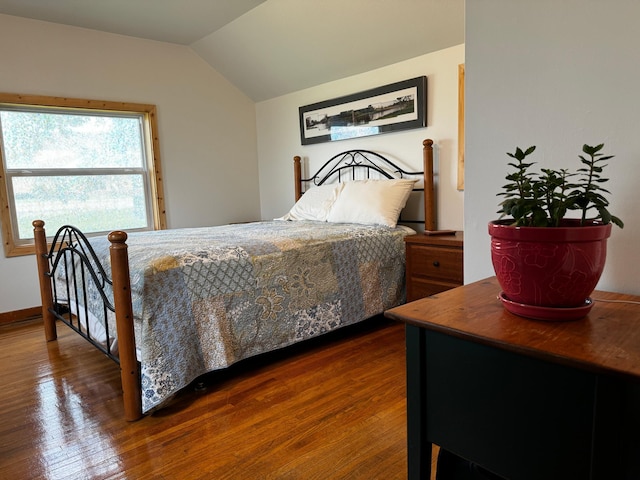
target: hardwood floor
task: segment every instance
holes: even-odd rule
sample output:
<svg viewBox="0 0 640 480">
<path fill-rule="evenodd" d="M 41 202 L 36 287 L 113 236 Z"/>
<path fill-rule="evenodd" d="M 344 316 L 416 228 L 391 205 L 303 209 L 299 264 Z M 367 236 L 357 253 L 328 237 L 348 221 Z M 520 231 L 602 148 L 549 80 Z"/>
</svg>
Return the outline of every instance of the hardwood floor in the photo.
<svg viewBox="0 0 640 480">
<path fill-rule="evenodd" d="M 0 477 L 10 479 L 245 479 L 406 479 L 406 420 L 404 326 L 382 319 L 378 319 L 277 353 L 258 357 L 201 379 L 205 390 L 190 388 L 178 394 L 171 405 L 132 424 L 123 420 L 118 367 L 66 327 L 60 325 L 58 341 L 46 343 L 40 321 L 0 326 Z"/>
</svg>

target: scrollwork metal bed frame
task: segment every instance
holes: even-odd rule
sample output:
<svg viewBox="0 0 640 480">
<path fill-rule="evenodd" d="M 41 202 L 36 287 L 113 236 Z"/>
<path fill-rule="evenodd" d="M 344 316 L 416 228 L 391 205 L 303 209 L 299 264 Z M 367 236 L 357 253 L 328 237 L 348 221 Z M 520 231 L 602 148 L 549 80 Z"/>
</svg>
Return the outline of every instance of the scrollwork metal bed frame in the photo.
<svg viewBox="0 0 640 480">
<path fill-rule="evenodd" d="M 33 224 L 45 335 L 48 342 L 57 339 L 56 319 L 66 324 L 119 364 L 121 372 L 124 412 L 125 419 L 131 422 L 143 416 L 141 402 L 140 369 L 136 354 L 127 240 L 127 234 L 122 231 L 114 231 L 108 234 L 111 268 L 111 279 L 99 261 L 86 236 L 76 228 L 69 225 L 60 228 L 49 247 L 43 220 L 35 220 Z M 380 154 L 365 150 L 352 150 L 340 153 L 329 160 L 310 178 L 302 178 L 301 156 L 294 156 L 295 200 L 299 200 L 304 192 L 303 188 L 308 184 L 321 185 L 336 175 L 339 182 L 345 174 L 355 180 L 356 170 L 366 169 L 367 178 L 372 171 L 387 178 L 394 178 L 424 174 L 424 189 L 424 193 L 425 231 L 431 231 L 436 229 L 436 211 L 433 176 L 433 141 L 428 139 L 423 142 L 424 172 L 410 172 L 402 169 Z M 78 299 L 84 289 L 75 284 L 78 275 L 83 281 L 92 281 L 99 291 L 104 303 L 104 322 L 107 340 L 110 336 L 106 310 L 115 313 L 118 355 L 113 355 L 108 340 L 106 348 L 96 340 L 87 319 L 89 315 L 86 304 Z M 61 267 L 67 276 L 65 293 L 60 291 L 53 278 L 55 272 Z M 62 296 L 69 302 L 75 301 L 75 306 L 64 305 L 59 300 Z M 113 303 L 104 291 L 111 288 L 113 292 Z M 404 224 L 412 220 L 403 220 Z"/>
</svg>

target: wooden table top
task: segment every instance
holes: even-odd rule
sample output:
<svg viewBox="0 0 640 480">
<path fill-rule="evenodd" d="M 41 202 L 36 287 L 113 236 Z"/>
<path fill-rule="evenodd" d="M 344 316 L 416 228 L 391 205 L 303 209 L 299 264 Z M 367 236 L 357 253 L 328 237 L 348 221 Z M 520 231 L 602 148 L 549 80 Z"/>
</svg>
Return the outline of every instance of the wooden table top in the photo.
<svg viewBox="0 0 640 480">
<path fill-rule="evenodd" d="M 532 320 L 513 315 L 504 308 L 498 297 L 501 290 L 495 277 L 486 279 L 425 298 L 388 310 L 384 315 L 392 319 L 479 343 L 550 361 L 599 373 L 611 373 L 640 379 L 640 296 L 598 291 L 592 293 L 594 305 L 587 316 L 579 320 L 563 321 L 548 321 Z"/>
</svg>

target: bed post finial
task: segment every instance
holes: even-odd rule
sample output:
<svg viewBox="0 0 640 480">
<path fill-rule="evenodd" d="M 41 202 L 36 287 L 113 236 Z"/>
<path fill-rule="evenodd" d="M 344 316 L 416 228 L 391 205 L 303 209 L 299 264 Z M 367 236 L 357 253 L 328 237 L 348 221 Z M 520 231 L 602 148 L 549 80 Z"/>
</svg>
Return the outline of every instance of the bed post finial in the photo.
<svg viewBox="0 0 640 480">
<path fill-rule="evenodd" d="M 57 334 L 54 314 L 50 311 L 54 308 L 53 301 L 53 295 L 50 276 L 49 276 L 50 270 L 48 256 L 48 251 L 46 235 L 44 227 L 45 223 L 43 220 L 34 220 L 32 224 L 34 228 L 34 239 L 40 290 L 42 305 L 42 314 L 45 332 L 46 340 L 51 341 L 56 340 Z"/>
<path fill-rule="evenodd" d="M 119 347 L 119 354 L 125 418 L 129 421 L 138 420 L 142 415 L 140 374 L 135 349 L 135 343 L 128 257 L 127 234 L 123 231 L 112 231 L 107 238 L 111 242 L 110 251 L 115 311 L 117 320 L 116 324 Z"/>
<path fill-rule="evenodd" d="M 301 156 L 294 156 L 293 161 L 294 159 L 294 178 L 295 186 L 294 184 L 295 198 L 296 203 L 301 197 L 302 195 L 302 187 L 301 164 Z"/>
</svg>

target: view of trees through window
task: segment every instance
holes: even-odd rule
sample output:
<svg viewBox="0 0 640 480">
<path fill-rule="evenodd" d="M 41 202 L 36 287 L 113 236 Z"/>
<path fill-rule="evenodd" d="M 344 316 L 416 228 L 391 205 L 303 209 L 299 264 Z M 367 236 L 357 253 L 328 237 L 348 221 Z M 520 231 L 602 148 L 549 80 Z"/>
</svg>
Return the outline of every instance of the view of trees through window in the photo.
<svg viewBox="0 0 640 480">
<path fill-rule="evenodd" d="M 148 183 L 143 114 L 88 111 L 84 112 L 72 109 L 42 109 L 17 106 L 4 107 L 0 105 L 0 144 L 6 177 L 13 229 L 18 242 L 33 237 L 32 220 L 44 219 L 49 233 L 53 233 L 61 225 L 71 223 L 87 233 L 121 229 L 127 230 L 153 228 L 153 220 L 148 196 Z"/>
</svg>

